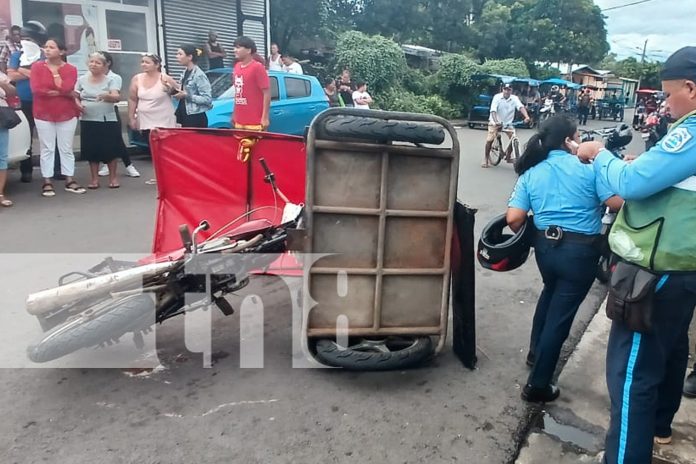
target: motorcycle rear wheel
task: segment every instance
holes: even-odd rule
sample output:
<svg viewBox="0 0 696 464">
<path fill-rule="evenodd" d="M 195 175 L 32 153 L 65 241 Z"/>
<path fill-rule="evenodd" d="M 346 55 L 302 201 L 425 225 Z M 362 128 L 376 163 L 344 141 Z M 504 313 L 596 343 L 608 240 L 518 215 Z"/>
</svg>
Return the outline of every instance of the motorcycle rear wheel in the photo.
<svg viewBox="0 0 696 464">
<path fill-rule="evenodd" d="M 70 319 L 49 332 L 35 345 L 30 345 L 27 349 L 27 354 L 30 360 L 36 363 L 45 363 L 59 358 L 81 349 L 95 346 L 120 337 L 129 332 L 138 331 L 148 328 L 154 321 L 154 303 L 152 297 L 147 294 L 140 294 L 119 299 L 93 312 L 87 311 L 74 318 Z"/>
</svg>

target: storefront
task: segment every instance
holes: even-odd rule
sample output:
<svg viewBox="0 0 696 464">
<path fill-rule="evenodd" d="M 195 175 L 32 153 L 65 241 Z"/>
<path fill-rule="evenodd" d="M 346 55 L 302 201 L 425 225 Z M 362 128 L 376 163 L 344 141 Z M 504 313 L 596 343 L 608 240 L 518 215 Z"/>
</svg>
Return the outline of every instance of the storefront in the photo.
<svg viewBox="0 0 696 464">
<path fill-rule="evenodd" d="M 210 30 L 217 32 L 221 43 L 228 53 L 225 64 L 230 66 L 233 55 L 233 41 L 239 35 L 248 35 L 256 41 L 261 54 L 267 55 L 269 0 L 209 0 L 194 2 L 185 0 L 0 0 L 0 26 L 6 31 L 12 23 L 20 25 L 25 21 L 38 20 L 47 28 L 49 36 L 64 38 L 68 51 L 68 61 L 77 67 L 82 74 L 86 71 L 87 56 L 95 50 L 106 50 L 114 55 L 115 71 L 121 75 L 126 83 L 130 81 L 131 76 L 139 72 L 142 53 L 157 52 L 164 59 L 166 68 L 172 75 L 178 75 L 180 70 L 175 58 L 176 49 L 184 43 L 192 43 L 203 48 Z M 201 64 L 205 68 L 208 63 L 204 59 Z"/>
</svg>

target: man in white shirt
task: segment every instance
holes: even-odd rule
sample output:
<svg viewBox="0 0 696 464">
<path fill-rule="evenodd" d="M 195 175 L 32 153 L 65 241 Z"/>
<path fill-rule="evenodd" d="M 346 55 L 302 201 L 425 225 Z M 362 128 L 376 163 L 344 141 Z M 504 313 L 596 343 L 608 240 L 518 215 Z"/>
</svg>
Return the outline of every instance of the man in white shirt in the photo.
<svg viewBox="0 0 696 464">
<path fill-rule="evenodd" d="M 367 83 L 363 81 L 358 81 L 357 85 L 357 89 L 352 95 L 353 102 L 355 108 L 360 109 L 370 109 L 369 105 L 374 101 L 367 91 Z"/>
<path fill-rule="evenodd" d="M 492 101 L 488 126 L 488 134 L 486 142 L 484 164 L 483 162 L 482 167 L 486 168 L 490 167 L 490 153 L 493 143 L 496 139 L 499 132 L 504 131 L 510 140 L 515 133 L 513 122 L 516 111 L 520 111 L 524 118 L 524 123 L 529 123 L 530 119 L 525 107 L 518 97 L 512 94 L 512 88 L 510 84 L 505 84 L 501 93 L 495 95 Z M 507 162 L 511 162 L 512 144 L 507 148 L 506 159 Z"/>
<path fill-rule="evenodd" d="M 304 74 L 301 65 L 293 58 L 289 56 L 282 56 L 282 60 L 284 64 L 284 71 L 293 74 L 297 74 L 301 75 Z"/>
</svg>

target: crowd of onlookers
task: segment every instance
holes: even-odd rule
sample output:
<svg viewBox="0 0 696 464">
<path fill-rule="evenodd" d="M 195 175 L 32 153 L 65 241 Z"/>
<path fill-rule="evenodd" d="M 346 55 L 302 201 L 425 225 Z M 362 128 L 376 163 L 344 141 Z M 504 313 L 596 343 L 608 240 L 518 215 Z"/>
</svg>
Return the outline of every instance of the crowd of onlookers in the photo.
<svg viewBox="0 0 696 464">
<path fill-rule="evenodd" d="M 28 21 L 23 27 L 13 26 L 0 53 L 0 106 L 21 107 L 30 128 L 29 157 L 20 163 L 21 181 L 30 184 L 35 178 L 31 145 L 36 134 L 39 144 L 39 159 L 42 195 L 49 198 L 56 195 L 55 181 L 65 181 L 64 190 L 77 195 L 100 188 L 100 177 L 108 177 L 108 188 L 119 189 L 118 160 L 122 160 L 126 175 L 138 178 L 140 174 L 130 159 L 124 142 L 121 118 L 117 104 L 125 98 L 122 78 L 113 67 L 114 61 L 110 53 L 103 51 L 92 52 L 88 58 L 88 72 L 78 76 L 78 69 L 67 61 L 67 48 L 60 37 L 48 37 L 45 27 L 37 21 Z M 228 52 L 212 30 L 203 48 L 183 43 L 177 51 L 176 60 L 185 69 L 176 79 L 162 70 L 162 58 L 153 53 L 143 53 L 139 73 L 132 78 L 127 91 L 128 110 L 127 123 L 135 140 L 147 145 L 150 130 L 156 127 L 208 127 L 206 112 L 212 107 L 212 89 L 206 73 L 197 65 L 200 57 L 207 57 L 208 69 L 224 68 Z M 349 70 L 345 70 L 339 78 L 327 80 L 324 89 L 331 106 L 369 109 L 372 100 L 365 81 L 353 81 Z M 249 50 L 251 60 L 261 63 L 266 70 L 302 74 L 302 66 L 294 57 L 282 55 L 277 44 L 273 43 L 268 58 L 261 58 L 252 42 L 242 49 Z M 7 173 L 8 139 L 9 129 L 0 127 L 0 207 L 12 206 L 13 202 L 4 196 Z M 75 178 L 75 157 L 73 145 L 79 124 L 80 156 L 90 164 L 89 182 L 83 187 Z M 239 44 L 235 42 L 235 59 L 239 63 Z"/>
</svg>

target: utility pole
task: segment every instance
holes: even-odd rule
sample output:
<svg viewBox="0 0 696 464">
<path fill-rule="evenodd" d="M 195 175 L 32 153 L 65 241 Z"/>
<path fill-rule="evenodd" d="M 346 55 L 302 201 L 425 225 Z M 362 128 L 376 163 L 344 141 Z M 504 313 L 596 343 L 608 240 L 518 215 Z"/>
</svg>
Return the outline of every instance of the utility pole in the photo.
<svg viewBox="0 0 696 464">
<path fill-rule="evenodd" d="M 648 41 L 648 40 L 647 38 L 644 44 L 643 51 L 642 50 L 641 64 L 644 64 L 646 56 L 647 47 Z"/>
</svg>

